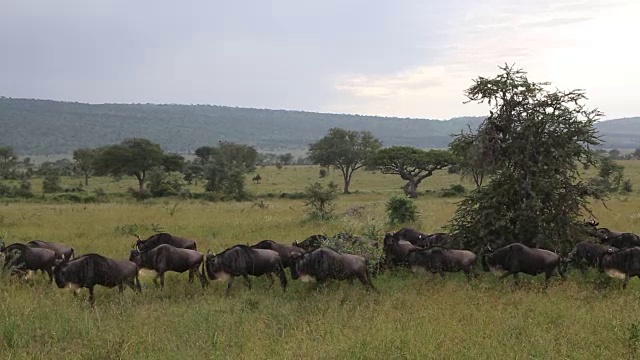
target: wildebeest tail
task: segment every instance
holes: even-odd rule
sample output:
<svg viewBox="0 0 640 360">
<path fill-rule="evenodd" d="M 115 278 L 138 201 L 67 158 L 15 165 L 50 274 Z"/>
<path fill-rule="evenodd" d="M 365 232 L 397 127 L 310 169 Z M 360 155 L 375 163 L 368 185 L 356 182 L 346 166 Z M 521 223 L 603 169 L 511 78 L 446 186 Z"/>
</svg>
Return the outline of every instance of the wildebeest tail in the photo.
<svg viewBox="0 0 640 360">
<path fill-rule="evenodd" d="M 377 291 L 377 290 L 373 284 L 372 280 L 372 276 L 370 270 L 369 271 L 370 265 L 370 263 L 368 259 L 365 259 L 365 276 L 368 283 L 368 286 L 372 289 Z"/>
</svg>

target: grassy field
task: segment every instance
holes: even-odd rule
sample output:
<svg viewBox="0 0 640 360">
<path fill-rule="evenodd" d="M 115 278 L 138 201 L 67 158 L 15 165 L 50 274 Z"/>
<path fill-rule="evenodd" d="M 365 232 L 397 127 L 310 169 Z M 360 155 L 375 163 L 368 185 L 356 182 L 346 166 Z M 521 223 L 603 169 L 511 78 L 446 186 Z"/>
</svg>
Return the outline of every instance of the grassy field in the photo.
<svg viewBox="0 0 640 360">
<path fill-rule="evenodd" d="M 58 289 L 39 273 L 27 282 L 7 277 L 0 277 L 0 359 L 158 359 L 300 359 L 451 359 L 531 359 L 638 358 L 640 354 L 640 315 L 636 309 L 640 300 L 640 281 L 634 278 L 625 292 L 616 281 L 607 282 L 593 272 L 585 279 L 573 272 L 566 283 L 555 279 L 545 292 L 540 279 L 527 277 L 520 288 L 513 288 L 511 281 L 501 282 L 488 273 L 469 285 L 460 274 L 442 279 L 401 271 L 380 276 L 373 281 L 381 293 L 367 293 L 360 284 L 332 283 L 325 291 L 315 292 L 306 283 L 292 282 L 286 294 L 278 287 L 269 288 L 266 279 L 254 279 L 254 290 L 248 290 L 240 280 L 235 283 L 230 298 L 224 296 L 225 284 L 215 283 L 203 291 L 197 283 L 188 284 L 186 274 L 170 274 L 164 291 L 153 288 L 150 277 L 142 277 L 144 291 L 138 295 L 129 290 L 120 295 L 116 289 L 96 288 L 96 308 L 89 308 L 85 291 L 76 299 L 70 291 Z M 378 235 L 393 229 L 385 224 L 384 205 L 390 195 L 400 193 L 401 179 L 363 171 L 356 174 L 352 185 L 353 195 L 339 196 L 337 212 L 343 215 L 333 222 L 306 222 L 303 201 L 262 197 L 262 208 L 251 202 L 215 203 L 195 200 L 155 199 L 138 203 L 124 198 L 103 204 L 67 204 L 43 202 L 8 202 L 0 205 L 0 234 L 9 242 L 38 238 L 72 244 L 78 253 L 97 252 L 114 258 L 126 258 L 134 241 L 133 230 L 146 237 L 158 228 L 198 240 L 199 249 L 220 251 L 233 244 L 272 239 L 288 243 L 316 233 L 333 233 L 344 230 Z M 316 167 L 259 168 L 263 183 L 247 185 L 255 195 L 302 191 L 312 181 L 318 179 Z M 614 197 L 605 205 L 596 202 L 593 207 L 602 226 L 640 233 L 640 196 L 636 193 Z M 417 202 L 421 215 L 416 226 L 427 232 L 439 231 L 454 212 L 458 198 L 442 198 L 433 193 L 421 197 Z M 112 195 L 136 184 L 130 179 L 92 178 L 88 191 L 100 187 Z M 421 190 L 438 190 L 460 182 L 459 178 L 441 171 L 421 184 Z M 624 161 L 627 176 L 640 188 L 640 161 Z M 354 216 L 344 215 L 348 208 L 363 205 L 363 213 Z M 332 172 L 327 180 L 340 181 L 338 172 Z M 75 185 L 80 179 L 65 179 L 66 184 Z M 34 180 L 33 189 L 39 191 L 41 186 Z"/>
</svg>

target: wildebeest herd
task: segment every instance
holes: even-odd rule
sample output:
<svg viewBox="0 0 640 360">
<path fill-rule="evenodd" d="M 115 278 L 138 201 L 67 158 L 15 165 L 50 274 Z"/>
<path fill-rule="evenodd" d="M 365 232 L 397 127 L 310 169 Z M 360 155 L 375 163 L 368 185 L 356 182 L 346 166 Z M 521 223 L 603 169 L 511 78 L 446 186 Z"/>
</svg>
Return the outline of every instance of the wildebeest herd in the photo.
<svg viewBox="0 0 640 360">
<path fill-rule="evenodd" d="M 292 280 L 310 281 L 322 286 L 331 280 L 358 280 L 369 290 L 377 291 L 371 278 L 378 272 L 399 267 L 407 267 L 414 270 L 423 269 L 428 273 L 439 274 L 444 278 L 446 272 L 463 272 L 470 281 L 479 276 L 477 269 L 479 264 L 484 271 L 496 273 L 502 278 L 512 275 L 517 283 L 520 273 L 531 275 L 545 274 L 545 286 L 555 273 L 564 279 L 569 265 L 577 267 L 583 274 L 589 266 L 623 281 L 624 288 L 632 276 L 640 277 L 640 238 L 632 233 L 618 232 L 598 227 L 598 223 L 592 220 L 584 224 L 593 239 L 577 243 L 571 252 L 564 257 L 549 250 L 528 247 L 520 243 L 515 243 L 496 249 L 486 246 L 476 254 L 467 250 L 449 248 L 450 236 L 445 233 L 425 234 L 411 228 L 404 228 L 394 233 L 386 233 L 382 243 L 382 255 L 374 272 L 370 268 L 370 257 L 341 252 L 324 245 L 327 237 L 323 235 L 313 235 L 300 242 L 296 241 L 289 245 L 270 240 L 263 240 L 253 245 L 235 245 L 217 254 L 209 251 L 205 254 L 198 251 L 196 241 L 165 233 L 158 233 L 143 241 L 139 236 L 127 260 L 111 259 L 98 254 L 75 256 L 74 249 L 64 244 L 35 240 L 26 244 L 16 243 L 0 248 L 4 269 L 8 269 L 14 274 L 24 274 L 29 271 L 41 271 L 48 274 L 50 282 L 54 281 L 59 288 L 88 288 L 90 304 L 94 305 L 94 286 L 99 285 L 112 288 L 117 286 L 122 293 L 125 285 L 137 291 L 142 291 L 138 273 L 145 269 L 155 271 L 154 285 L 164 288 L 164 274 L 168 272 L 189 273 L 189 282 L 198 277 L 203 288 L 212 280 L 227 281 L 226 295 L 229 295 L 235 277 L 242 276 L 250 289 L 252 284 L 250 278 L 265 275 L 274 284 L 273 274 L 278 277 L 282 290 L 286 291 L 288 282 L 285 269 L 289 268 Z M 345 241 L 379 247 L 376 241 L 341 234 L 337 237 Z"/>
</svg>

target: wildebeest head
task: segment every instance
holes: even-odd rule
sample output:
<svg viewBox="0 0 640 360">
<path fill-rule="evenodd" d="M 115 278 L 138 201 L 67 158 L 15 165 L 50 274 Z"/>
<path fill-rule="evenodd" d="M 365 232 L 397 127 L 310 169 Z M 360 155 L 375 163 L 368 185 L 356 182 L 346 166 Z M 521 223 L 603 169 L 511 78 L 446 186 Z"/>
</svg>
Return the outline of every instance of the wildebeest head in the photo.
<svg viewBox="0 0 640 360">
<path fill-rule="evenodd" d="M 136 265 L 141 266 L 142 259 L 141 258 L 141 252 L 138 246 L 137 245 L 134 249 L 130 250 L 130 256 L 129 261 L 131 261 L 135 263 Z"/>
<path fill-rule="evenodd" d="M 490 270 L 490 263 L 492 259 L 492 254 L 494 250 L 488 243 L 479 253 L 479 255 L 482 267 L 485 272 L 489 272 Z"/>
<path fill-rule="evenodd" d="M 63 258 L 61 262 L 57 264 L 54 268 L 54 278 L 55 282 L 58 287 L 59 288 L 63 288 L 67 286 L 68 282 L 67 278 L 68 278 L 67 271 L 68 273 L 68 266 L 69 260 L 65 258 Z"/>
<path fill-rule="evenodd" d="M 308 252 L 316 249 L 321 247 L 323 241 L 327 240 L 326 235 L 317 234 L 310 236 L 301 242 L 295 241 L 291 244 Z"/>
</svg>

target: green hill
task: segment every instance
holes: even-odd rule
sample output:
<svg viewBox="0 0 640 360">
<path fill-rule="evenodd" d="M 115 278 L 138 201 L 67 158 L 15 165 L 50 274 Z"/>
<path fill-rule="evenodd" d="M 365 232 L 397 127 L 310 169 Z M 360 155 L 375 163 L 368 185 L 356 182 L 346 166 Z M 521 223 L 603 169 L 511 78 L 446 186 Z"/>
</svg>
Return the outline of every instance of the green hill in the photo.
<svg viewBox="0 0 640 360">
<path fill-rule="evenodd" d="M 446 147 L 451 140 L 450 134 L 456 133 L 470 125 L 474 128 L 482 121 L 481 117 L 454 118 L 448 121 L 419 119 L 320 113 L 297 111 L 258 109 L 203 105 L 107 104 L 89 104 L 43 100 L 2 98 L 0 100 L 0 145 L 11 146 L 20 154 L 28 155 L 67 154 L 80 147 L 95 147 L 119 142 L 128 137 L 144 137 L 159 143 L 167 150 L 185 153 L 203 145 L 214 144 L 219 140 L 235 141 L 253 145 L 261 151 L 280 152 L 306 149 L 308 144 L 323 136 L 330 127 L 339 127 L 356 130 L 368 130 L 381 139 L 385 145 L 406 145 L 429 148 Z M 640 146 L 640 118 L 607 121 L 597 124 L 609 148 L 635 148 Z"/>
</svg>

